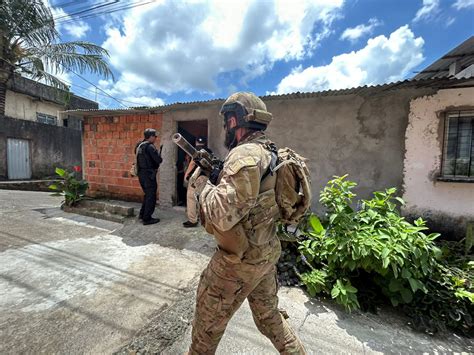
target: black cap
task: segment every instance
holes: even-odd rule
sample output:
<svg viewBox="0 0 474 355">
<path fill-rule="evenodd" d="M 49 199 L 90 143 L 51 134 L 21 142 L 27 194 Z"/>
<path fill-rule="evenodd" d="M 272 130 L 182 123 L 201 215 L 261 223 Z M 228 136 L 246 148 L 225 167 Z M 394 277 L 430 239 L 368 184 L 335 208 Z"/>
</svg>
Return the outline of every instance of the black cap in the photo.
<svg viewBox="0 0 474 355">
<path fill-rule="evenodd" d="M 157 132 L 156 130 L 151 128 L 148 128 L 144 130 L 144 138 L 147 139 L 153 136 L 157 136 Z"/>
</svg>

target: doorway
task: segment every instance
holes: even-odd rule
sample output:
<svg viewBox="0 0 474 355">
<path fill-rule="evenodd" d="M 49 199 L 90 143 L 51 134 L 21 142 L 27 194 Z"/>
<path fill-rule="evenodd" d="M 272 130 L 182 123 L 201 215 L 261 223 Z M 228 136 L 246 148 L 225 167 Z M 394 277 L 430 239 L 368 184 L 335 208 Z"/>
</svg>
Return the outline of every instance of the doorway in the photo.
<svg viewBox="0 0 474 355">
<path fill-rule="evenodd" d="M 7 159 L 8 179 L 13 180 L 27 179 L 31 179 L 31 170 L 30 151 L 29 140 L 9 138 L 7 140 Z"/>
<path fill-rule="evenodd" d="M 208 134 L 208 120 L 197 120 L 195 121 L 184 121 L 178 122 L 178 133 L 179 133 L 194 146 L 197 137 L 204 137 L 207 142 Z M 186 158 L 186 153 L 180 149 L 178 149 L 176 166 L 177 170 L 177 181 L 176 206 L 186 206 L 186 188 L 184 185 L 184 178 L 185 172 L 189 163 L 189 159 Z"/>
</svg>

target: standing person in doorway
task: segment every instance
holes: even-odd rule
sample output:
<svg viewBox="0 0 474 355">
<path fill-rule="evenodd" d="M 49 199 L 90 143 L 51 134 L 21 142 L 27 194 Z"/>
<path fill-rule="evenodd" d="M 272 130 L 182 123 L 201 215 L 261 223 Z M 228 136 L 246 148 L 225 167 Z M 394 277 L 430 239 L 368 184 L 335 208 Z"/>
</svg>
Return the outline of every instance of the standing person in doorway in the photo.
<svg viewBox="0 0 474 355">
<path fill-rule="evenodd" d="M 182 224 L 186 228 L 192 228 L 198 226 L 198 217 L 197 213 L 198 209 L 197 202 L 195 195 L 196 192 L 200 193 L 200 191 L 196 191 L 196 186 L 204 186 L 204 185 L 208 178 L 203 174 L 202 169 L 198 167 L 194 161 L 191 161 L 186 171 L 184 178 L 188 183 L 187 190 L 187 207 L 186 211 L 188 220 Z M 206 137 L 197 137 L 195 144 L 196 149 L 199 150 L 204 149 L 211 153 L 213 152 L 207 147 Z"/>
<path fill-rule="evenodd" d="M 142 206 L 140 210 L 139 217 L 143 222 L 144 225 L 157 224 L 160 220 L 152 217 L 156 206 L 157 184 L 156 177 L 158 169 L 162 161 L 160 154 L 154 144 L 157 137 L 157 133 L 155 129 L 149 128 L 144 131 L 144 140 L 140 142 L 136 145 L 135 151 L 137 154 L 137 164 L 139 181 L 145 195 L 143 201 Z"/>
</svg>

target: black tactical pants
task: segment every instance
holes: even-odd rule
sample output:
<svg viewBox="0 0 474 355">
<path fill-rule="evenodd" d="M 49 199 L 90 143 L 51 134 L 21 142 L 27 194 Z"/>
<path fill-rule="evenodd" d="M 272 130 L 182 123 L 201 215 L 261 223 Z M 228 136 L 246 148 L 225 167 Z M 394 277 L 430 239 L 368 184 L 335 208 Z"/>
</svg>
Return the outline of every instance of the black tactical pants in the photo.
<svg viewBox="0 0 474 355">
<path fill-rule="evenodd" d="M 139 170 L 138 175 L 140 184 L 145 195 L 143 201 L 142 206 L 140 210 L 140 216 L 144 221 L 148 221 L 151 219 L 154 212 L 156 203 L 157 187 L 156 174 L 156 170 L 150 169 L 145 170 Z"/>
</svg>

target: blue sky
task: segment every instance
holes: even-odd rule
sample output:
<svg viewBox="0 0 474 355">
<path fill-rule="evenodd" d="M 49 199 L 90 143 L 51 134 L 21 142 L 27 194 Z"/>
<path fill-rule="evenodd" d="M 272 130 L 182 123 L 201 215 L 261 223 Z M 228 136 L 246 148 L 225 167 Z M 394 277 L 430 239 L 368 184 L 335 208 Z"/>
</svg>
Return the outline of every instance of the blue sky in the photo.
<svg viewBox="0 0 474 355">
<path fill-rule="evenodd" d="M 124 106 L 153 106 L 170 103 L 223 98 L 238 90 L 252 91 L 260 95 L 285 93 L 299 91 L 316 91 L 377 84 L 404 79 L 410 77 L 474 34 L 474 0 L 257 0 L 161 1 L 129 0 L 113 4 L 112 0 L 96 1 L 78 1 L 50 0 L 57 23 L 63 41 L 86 40 L 103 46 L 109 50 L 111 67 L 116 75 L 114 81 L 87 74 L 82 75 L 89 83 L 71 73 L 63 73 L 59 75 L 72 84 L 71 89 L 74 93 L 94 100 L 96 96 L 101 108 L 116 108 Z M 105 2 L 111 2 L 102 9 L 110 13 L 88 18 L 64 17 Z M 122 11 L 110 11 L 124 4 L 139 5 Z"/>
</svg>

